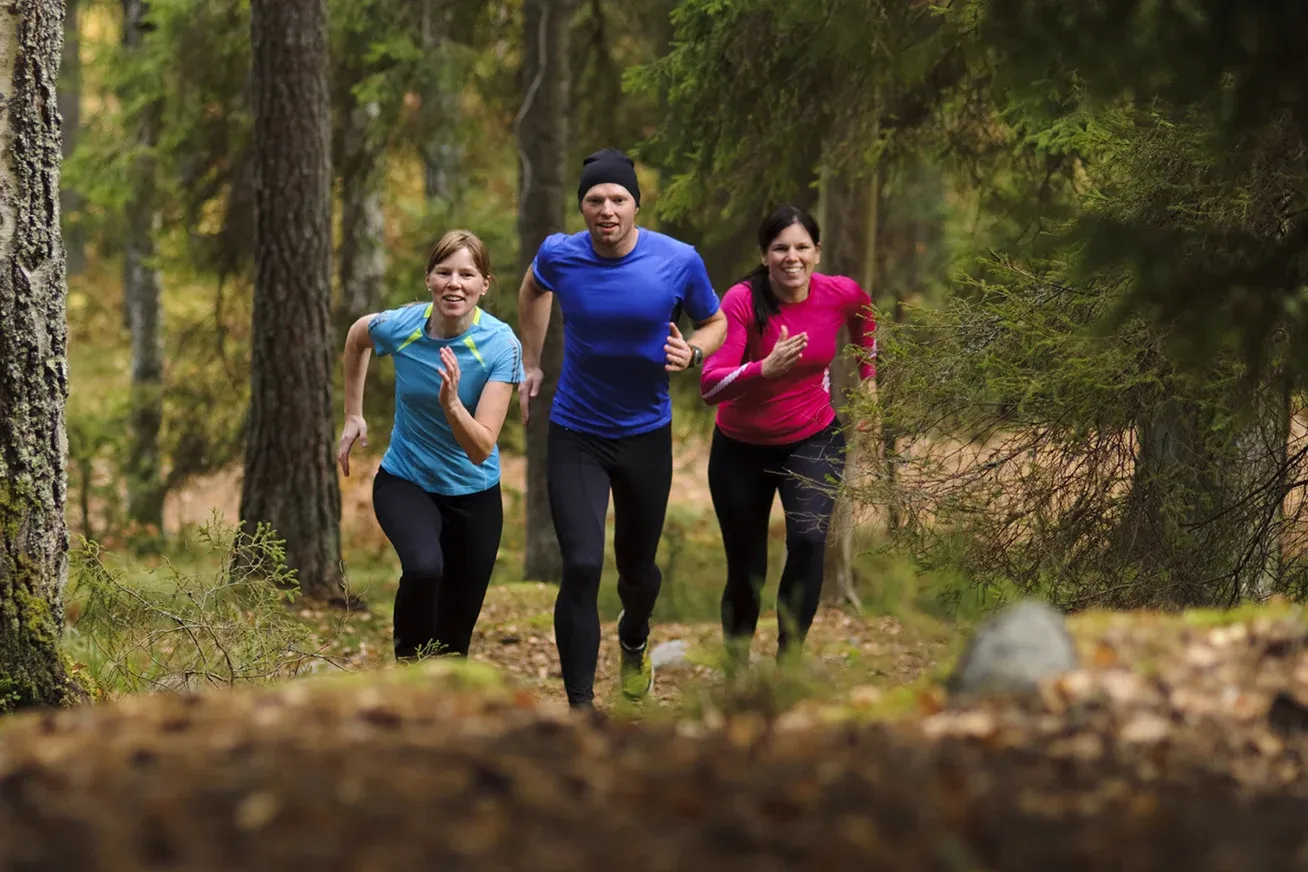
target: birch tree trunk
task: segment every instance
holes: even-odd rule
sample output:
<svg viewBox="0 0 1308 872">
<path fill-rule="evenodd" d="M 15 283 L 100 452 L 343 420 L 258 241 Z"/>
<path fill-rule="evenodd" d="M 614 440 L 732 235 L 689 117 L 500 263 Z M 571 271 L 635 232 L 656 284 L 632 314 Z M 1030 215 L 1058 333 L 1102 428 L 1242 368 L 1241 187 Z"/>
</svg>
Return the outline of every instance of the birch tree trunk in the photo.
<svg viewBox="0 0 1308 872">
<path fill-rule="evenodd" d="M 62 593 L 67 574 L 68 531 L 65 522 L 67 448 L 64 413 L 68 388 L 65 266 L 60 227 L 59 192 L 61 149 L 56 87 L 62 47 L 63 3 L 59 0 L 21 0 L 0 5 L 0 322 L 0 525 L 0 713 L 33 706 L 62 705 L 76 700 L 80 693 L 67 672 L 58 647 L 63 625 Z"/>
<path fill-rule="evenodd" d="M 162 106 L 153 101 L 140 109 L 128 123 L 134 128 L 136 155 L 131 171 L 131 193 L 126 209 L 126 238 L 123 257 L 125 315 L 130 332 L 132 356 L 130 434 L 127 475 L 129 519 L 162 533 L 165 490 L 160 468 L 159 437 L 163 414 L 163 357 L 161 339 L 161 280 L 155 261 L 155 234 L 159 223 L 156 202 L 156 148 Z M 123 45 L 129 53 L 143 50 L 149 6 L 148 0 L 123 0 Z"/>
</svg>

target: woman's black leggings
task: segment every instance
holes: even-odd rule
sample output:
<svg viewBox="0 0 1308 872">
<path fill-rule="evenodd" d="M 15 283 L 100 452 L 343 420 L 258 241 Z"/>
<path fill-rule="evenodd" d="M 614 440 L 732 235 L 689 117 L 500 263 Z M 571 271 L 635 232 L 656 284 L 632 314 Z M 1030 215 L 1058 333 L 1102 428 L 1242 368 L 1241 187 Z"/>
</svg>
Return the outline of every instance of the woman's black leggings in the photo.
<svg viewBox="0 0 1308 872">
<path fill-rule="evenodd" d="M 799 442 L 778 446 L 750 444 L 731 439 L 715 427 L 708 468 L 710 492 L 722 534 L 727 566 L 727 580 L 721 603 L 721 616 L 725 640 L 746 643 L 753 637 L 760 611 L 761 592 L 767 573 L 769 516 L 775 494 L 779 489 L 785 516 L 787 557 L 778 587 L 779 654 L 802 645 L 817 610 L 822 588 L 827 528 L 834 504 L 833 487 L 843 474 L 845 442 L 836 420 L 827 428 Z"/>
<path fill-rule="evenodd" d="M 401 561 L 402 572 L 394 605 L 394 651 L 397 660 L 432 654 L 456 654 L 466 656 L 498 553 L 503 523 L 500 485 L 469 495 L 445 496 L 428 493 L 414 483 L 379 469 L 374 481 L 373 498 L 375 515 Z"/>
</svg>

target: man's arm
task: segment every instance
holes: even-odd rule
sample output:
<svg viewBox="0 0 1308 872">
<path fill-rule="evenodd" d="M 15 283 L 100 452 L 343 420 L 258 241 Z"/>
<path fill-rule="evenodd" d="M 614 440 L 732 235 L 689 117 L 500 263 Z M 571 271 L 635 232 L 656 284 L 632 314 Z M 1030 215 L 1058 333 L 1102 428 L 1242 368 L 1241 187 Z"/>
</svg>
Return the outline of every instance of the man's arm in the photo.
<svg viewBox="0 0 1308 872">
<path fill-rule="evenodd" d="M 689 340 L 690 345 L 701 349 L 705 358 L 715 352 L 722 344 L 726 335 L 728 322 L 720 307 L 714 314 L 707 319 L 694 323 L 695 330 Z"/>
<path fill-rule="evenodd" d="M 664 351 L 667 357 L 665 368 L 668 372 L 682 371 L 701 364 L 715 351 L 720 347 L 727 332 L 727 320 L 720 309 L 708 318 L 694 323 L 696 330 L 689 339 L 683 337 L 674 321 L 669 322 L 669 336 L 665 343 Z M 697 356 L 695 350 L 703 352 Z"/>
<path fill-rule="evenodd" d="M 686 288 L 682 304 L 691 319 L 695 329 L 688 343 L 692 350 L 698 348 L 702 355 L 696 355 L 699 359 L 690 361 L 691 365 L 699 364 L 721 346 L 727 333 L 727 318 L 721 310 L 721 304 L 714 290 L 704 262 L 695 251 L 688 265 Z"/>
<path fill-rule="evenodd" d="M 553 294 L 539 285 L 535 279 L 533 270 L 529 267 L 524 276 L 519 293 L 519 330 L 523 353 L 523 364 L 525 375 L 518 392 L 521 414 L 524 425 L 530 420 L 530 401 L 538 395 L 543 379 L 540 361 L 551 312 Z"/>
</svg>

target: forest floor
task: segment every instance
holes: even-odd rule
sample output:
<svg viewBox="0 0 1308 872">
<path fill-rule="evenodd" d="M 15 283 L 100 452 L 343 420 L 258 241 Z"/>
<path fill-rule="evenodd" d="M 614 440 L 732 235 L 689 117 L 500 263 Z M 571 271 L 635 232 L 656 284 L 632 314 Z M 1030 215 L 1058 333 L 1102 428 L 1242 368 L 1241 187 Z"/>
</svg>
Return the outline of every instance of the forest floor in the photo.
<svg viewBox="0 0 1308 872">
<path fill-rule="evenodd" d="M 269 688 L 134 697 L 68 711 L 18 716 L 0 722 L 0 870 L 223 869 L 629 869 L 1214 870 L 1303 868 L 1307 863 L 1308 661 L 1308 616 L 1284 603 L 1234 613 L 1082 614 L 1070 621 L 1084 662 L 1032 700 L 951 706 L 938 684 L 961 640 L 945 625 L 821 612 L 806 667 L 792 676 L 769 669 L 770 628 L 755 646 L 761 660 L 750 675 L 727 683 L 711 666 L 716 630 L 710 624 L 660 625 L 654 642 L 687 641 L 691 664 L 659 673 L 656 698 L 637 707 L 612 702 L 613 625 L 606 622 L 600 696 L 608 715 L 573 717 L 562 707 L 546 609 L 553 591 L 530 584 L 494 587 L 468 664 L 437 659 L 402 669 L 386 662 L 384 610 L 376 606 L 337 652 L 357 668 L 351 675 L 306 677 Z"/>
</svg>

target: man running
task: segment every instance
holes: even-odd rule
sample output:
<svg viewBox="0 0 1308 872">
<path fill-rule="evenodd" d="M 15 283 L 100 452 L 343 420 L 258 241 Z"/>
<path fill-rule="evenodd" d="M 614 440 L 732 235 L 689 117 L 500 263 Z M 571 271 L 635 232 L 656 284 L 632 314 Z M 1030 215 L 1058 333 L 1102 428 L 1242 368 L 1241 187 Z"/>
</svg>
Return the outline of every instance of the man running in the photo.
<svg viewBox="0 0 1308 872">
<path fill-rule="evenodd" d="M 556 642 L 570 706 L 593 707 L 593 685 L 600 644 L 597 598 L 604 561 L 605 521 L 611 489 L 615 514 L 614 546 L 622 611 L 618 627 L 622 692 L 633 700 L 647 695 L 654 679 L 646 641 L 662 578 L 655 557 L 664 522 L 672 475 L 670 374 L 698 365 L 723 342 L 727 325 L 703 261 L 692 246 L 634 224 L 641 195 L 633 162 L 620 151 L 606 148 L 584 159 L 578 190 L 579 207 L 588 229 L 574 234 L 553 234 L 542 243 L 519 289 L 519 314 L 525 373 L 518 395 L 525 425 L 542 381 L 540 356 L 555 293 L 565 320 L 562 370 L 550 412 L 547 473 L 551 511 L 562 558 L 562 577 L 554 615 Z M 684 310 L 694 325 L 693 344 L 681 336 L 674 314 Z"/>
</svg>

